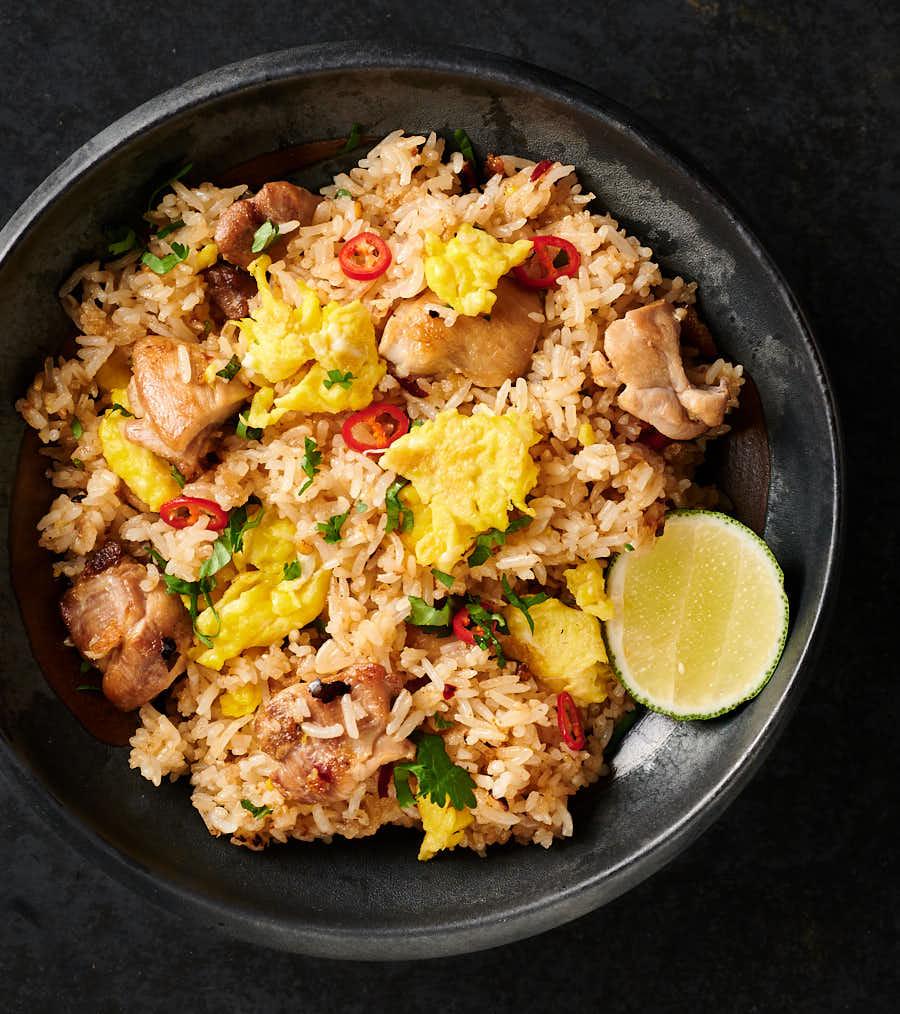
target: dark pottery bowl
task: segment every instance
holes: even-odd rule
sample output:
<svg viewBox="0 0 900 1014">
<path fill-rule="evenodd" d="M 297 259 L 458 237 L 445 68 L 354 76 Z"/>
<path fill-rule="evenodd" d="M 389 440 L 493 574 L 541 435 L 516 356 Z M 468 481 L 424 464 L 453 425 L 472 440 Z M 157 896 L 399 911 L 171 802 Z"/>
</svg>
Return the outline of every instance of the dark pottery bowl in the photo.
<svg viewBox="0 0 900 1014">
<path fill-rule="evenodd" d="M 290 50 L 211 72 L 148 103 L 96 136 L 44 182 L 0 232 L 0 309 L 3 321 L 2 469 L 15 511 L 3 560 L 4 642 L 0 688 L 1 753 L 4 773 L 64 837 L 113 876 L 144 890 L 158 902 L 267 945 L 336 957 L 375 958 L 430 956 L 483 948 L 548 929 L 610 900 L 661 867 L 709 825 L 757 769 L 798 699 L 835 576 L 841 524 L 841 460 L 836 413 L 819 351 L 786 284 L 756 240 L 717 194 L 611 102 L 549 73 L 469 50 L 397 53 L 377 46 L 344 44 Z M 127 767 L 127 752 L 86 732 L 97 716 L 75 717 L 47 683 L 72 686 L 58 678 L 60 631 L 47 555 L 35 549 L 31 525 L 51 498 L 13 407 L 45 355 L 58 352 L 70 331 L 54 294 L 73 267 L 98 254 L 102 227 L 139 212 L 152 185 L 192 158 L 197 179 L 218 178 L 233 165 L 301 143 L 342 137 L 356 120 L 375 138 L 397 127 L 412 131 L 467 129 L 478 148 L 572 162 L 599 200 L 655 251 L 665 270 L 699 281 L 703 313 L 726 354 L 745 365 L 755 384 L 766 428 L 751 420 L 731 438 L 721 478 L 741 514 L 763 532 L 785 572 L 792 613 L 790 636 L 776 673 L 758 698 L 721 721 L 678 723 L 648 715 L 633 728 L 615 760 L 614 777 L 574 799 L 575 836 L 545 849 L 505 846 L 482 860 L 460 849 L 427 864 L 416 863 L 414 834 L 390 828 L 367 840 L 271 848 L 260 855 L 211 837 L 190 805 L 185 781 L 155 789 Z M 330 166 L 316 164 L 295 177 L 321 186 Z M 21 613 L 13 600 L 8 549 L 14 559 Z"/>
</svg>

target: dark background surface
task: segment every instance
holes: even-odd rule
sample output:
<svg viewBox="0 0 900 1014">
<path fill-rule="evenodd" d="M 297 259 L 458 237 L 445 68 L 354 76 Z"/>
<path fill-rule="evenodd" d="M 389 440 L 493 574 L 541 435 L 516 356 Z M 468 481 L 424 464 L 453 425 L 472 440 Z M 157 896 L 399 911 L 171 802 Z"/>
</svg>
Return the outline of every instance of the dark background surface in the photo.
<svg viewBox="0 0 900 1014">
<path fill-rule="evenodd" d="M 147 98 L 218 65 L 295 44 L 355 38 L 481 46 L 564 73 L 626 104 L 719 182 L 779 263 L 809 314 L 831 370 L 843 419 L 848 453 L 848 536 L 843 578 L 820 662 L 798 711 L 760 773 L 720 820 L 670 866 L 602 910 L 540 937 L 475 955 L 384 965 L 330 962 L 269 951 L 163 912 L 88 866 L 0 780 L 0 1011 L 212 1011 L 484 1011 L 761 1012 L 896 1011 L 900 1005 L 897 842 L 896 622 L 897 508 L 896 339 L 900 16 L 896 3 L 679 2 L 419 4 L 405 11 L 385 3 L 146 5 L 0 2 L 0 222 L 4 221 L 46 174 L 93 134 Z"/>
</svg>

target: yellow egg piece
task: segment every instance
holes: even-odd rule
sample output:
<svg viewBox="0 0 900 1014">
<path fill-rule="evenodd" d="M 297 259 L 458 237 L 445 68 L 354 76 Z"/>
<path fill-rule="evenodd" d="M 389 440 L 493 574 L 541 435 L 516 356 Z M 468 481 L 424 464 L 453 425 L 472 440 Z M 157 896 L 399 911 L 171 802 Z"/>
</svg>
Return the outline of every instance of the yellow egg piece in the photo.
<svg viewBox="0 0 900 1014">
<path fill-rule="evenodd" d="M 461 842 L 465 828 L 473 822 L 474 817 L 470 809 L 456 810 L 448 801 L 442 807 L 423 796 L 416 800 L 425 833 L 418 855 L 418 861 L 429 861 L 439 850 L 452 850 Z"/>
<path fill-rule="evenodd" d="M 462 315 L 471 316 L 490 313 L 496 299 L 495 289 L 500 278 L 513 267 L 520 264 L 530 255 L 533 245 L 530 240 L 520 240 L 513 243 L 503 243 L 483 230 L 464 223 L 446 244 L 435 234 L 425 233 L 425 275 L 429 286 L 440 299 Z"/>
<path fill-rule="evenodd" d="M 198 272 L 210 267 L 218 260 L 218 249 L 215 243 L 205 244 L 197 253 L 196 258 L 195 272 Z"/>
<path fill-rule="evenodd" d="M 227 691 L 220 696 L 219 701 L 222 713 L 226 717 L 236 718 L 250 714 L 257 710 L 262 701 L 262 689 L 256 684 L 245 684 L 231 691 Z"/>
<path fill-rule="evenodd" d="M 103 454 L 110 469 L 153 511 L 158 511 L 162 504 L 180 494 L 181 490 L 171 473 L 171 464 L 146 448 L 127 439 L 124 433 L 124 426 L 127 420 L 119 411 L 107 410 L 99 425 L 99 436 Z M 112 389 L 111 394 L 112 402 L 130 411 L 126 389 Z"/>
<path fill-rule="evenodd" d="M 585 422 L 579 427 L 578 434 L 578 441 L 585 447 L 592 446 L 596 441 L 594 432 L 590 424 Z"/>
<path fill-rule="evenodd" d="M 295 540 L 296 527 L 289 521 L 273 513 L 266 513 L 258 526 L 245 532 L 242 551 L 234 556 L 234 563 L 241 572 L 251 566 L 261 570 L 271 569 L 283 571 L 283 565 L 297 559 L 298 552 Z"/>
<path fill-rule="evenodd" d="M 597 618 L 579 610 L 567 606 L 557 599 L 551 598 L 529 608 L 535 628 L 532 632 L 522 611 L 509 606 L 504 613 L 511 634 L 507 651 L 510 656 L 527 664 L 535 676 L 550 689 L 558 693 L 569 692 L 577 704 L 601 703 L 608 696 L 607 687 L 612 677 L 602 637 L 601 624 Z"/>
<path fill-rule="evenodd" d="M 478 534 L 492 528 L 505 529 L 509 522 L 509 510 L 513 508 L 532 514 L 524 499 L 537 482 L 539 470 L 528 450 L 541 439 L 526 416 L 511 412 L 501 416 L 482 415 L 464 416 L 454 410 L 444 411 L 394 442 L 381 458 L 382 467 L 393 470 L 412 481 L 402 495 L 413 512 L 415 520 L 410 536 L 418 562 L 423 566 L 434 566 L 449 572 Z"/>
<path fill-rule="evenodd" d="M 589 560 L 563 573 L 569 590 L 581 610 L 594 616 L 603 621 L 613 619 L 613 604 L 606 594 L 603 569 L 597 560 Z"/>
</svg>

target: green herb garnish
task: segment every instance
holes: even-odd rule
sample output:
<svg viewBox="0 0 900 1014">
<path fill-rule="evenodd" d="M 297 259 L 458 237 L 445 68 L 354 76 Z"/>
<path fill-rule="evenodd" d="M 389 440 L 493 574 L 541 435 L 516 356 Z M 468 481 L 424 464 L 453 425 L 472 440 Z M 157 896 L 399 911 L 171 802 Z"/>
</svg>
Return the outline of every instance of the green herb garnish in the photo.
<svg viewBox="0 0 900 1014">
<path fill-rule="evenodd" d="M 420 419 L 417 419 L 410 422 L 410 430 L 424 425 L 424 420 Z"/>
<path fill-rule="evenodd" d="M 438 806 L 444 806 L 448 799 L 455 809 L 460 810 L 476 805 L 474 791 L 475 783 L 467 771 L 451 761 L 446 752 L 443 740 L 440 736 L 424 733 L 418 737 L 416 760 L 395 764 L 393 775 L 399 806 L 404 807 L 414 805 L 415 799 L 409 785 L 409 778 L 412 774 L 417 780 L 417 797 L 427 797 Z"/>
<path fill-rule="evenodd" d="M 241 367 L 241 361 L 235 353 L 231 358 L 224 368 L 216 372 L 216 375 L 226 381 L 230 381 L 239 371 Z"/>
<path fill-rule="evenodd" d="M 239 413 L 235 431 L 237 436 L 252 440 L 261 440 L 263 432 L 262 428 L 248 426 L 247 421 L 242 414 Z"/>
<path fill-rule="evenodd" d="M 254 253 L 260 253 L 266 250 L 275 240 L 279 234 L 279 226 L 267 220 L 255 231 L 250 249 Z"/>
<path fill-rule="evenodd" d="M 199 573 L 201 579 L 212 576 L 230 561 L 233 555 L 242 551 L 246 533 L 259 525 L 263 516 L 263 510 L 256 497 L 250 497 L 246 504 L 231 511 L 226 526 L 213 544 L 213 553 L 202 564 Z M 248 517 L 247 504 L 259 505 L 260 509 L 252 518 Z"/>
<path fill-rule="evenodd" d="M 102 685 L 94 685 L 82 684 L 76 686 L 76 690 L 81 691 L 87 691 L 102 692 Z"/>
<path fill-rule="evenodd" d="M 344 188 L 339 188 L 335 193 L 335 198 L 348 197 L 353 197 L 350 191 Z"/>
<path fill-rule="evenodd" d="M 322 462 L 322 454 L 318 449 L 316 440 L 306 436 L 304 454 L 301 460 L 301 467 L 308 477 L 307 481 L 303 485 L 299 490 L 298 495 L 302 495 L 312 484 Z"/>
<path fill-rule="evenodd" d="M 185 224 L 183 220 L 178 220 L 178 221 L 171 223 L 156 233 L 156 239 L 162 239 L 164 238 L 177 229 L 184 227 Z"/>
<path fill-rule="evenodd" d="M 148 202 L 147 209 L 148 212 L 152 211 L 155 207 L 157 203 L 156 198 L 160 195 L 175 182 L 185 176 L 193 167 L 193 162 L 188 162 L 170 178 L 160 185 L 152 192 Z"/>
<path fill-rule="evenodd" d="M 451 605 L 449 600 L 445 601 L 443 606 L 439 608 L 428 604 L 425 600 L 416 596 L 408 595 L 411 608 L 407 622 L 413 625 L 423 627 L 444 627 L 450 623 L 450 617 Z"/>
<path fill-rule="evenodd" d="M 80 673 L 83 674 L 95 669 L 95 666 L 86 660 L 82 660 L 80 663 L 79 668 Z"/>
<path fill-rule="evenodd" d="M 72 421 L 70 426 L 72 434 L 73 434 L 76 440 L 80 440 L 83 434 L 83 427 L 79 419 L 76 416 Z"/>
<path fill-rule="evenodd" d="M 454 584 L 454 577 L 451 575 L 437 569 L 438 568 L 433 568 L 431 572 L 435 579 L 437 580 L 449 589 Z"/>
<path fill-rule="evenodd" d="M 242 799 L 240 802 L 242 807 L 247 810 L 257 819 L 261 819 L 267 815 L 273 813 L 273 809 L 268 806 L 257 806 L 247 799 Z"/>
<path fill-rule="evenodd" d="M 133 413 L 132 413 L 119 403 L 113 403 L 107 411 L 110 416 L 118 412 L 127 418 L 134 418 Z"/>
<path fill-rule="evenodd" d="M 508 627 L 505 619 L 501 614 L 488 610 L 476 599 L 470 596 L 465 603 L 471 622 L 469 629 L 473 636 L 475 643 L 483 649 L 490 651 L 493 647 L 495 660 L 502 669 L 507 662 L 500 643 L 497 637 L 497 633 L 508 634 Z"/>
<path fill-rule="evenodd" d="M 327 371 L 327 378 L 322 382 L 327 390 L 337 385 L 348 391 L 352 385 L 352 381 L 357 378 L 349 371 L 345 373 L 336 369 L 331 369 Z"/>
<path fill-rule="evenodd" d="M 83 461 L 77 457 L 73 457 L 71 460 L 72 465 L 77 469 L 84 470 L 85 467 Z"/>
<path fill-rule="evenodd" d="M 478 536 L 475 541 L 475 548 L 466 561 L 469 567 L 481 566 L 490 556 L 492 549 L 505 544 L 508 535 L 528 525 L 532 519 L 526 514 L 512 520 L 506 529 L 502 531 L 494 528 Z"/>
<path fill-rule="evenodd" d="M 406 533 L 413 529 L 414 521 L 414 516 L 412 511 L 402 503 L 399 497 L 399 492 L 411 481 L 399 476 L 388 488 L 385 498 L 385 505 L 387 517 L 386 533 L 397 530 L 401 533 Z"/>
<path fill-rule="evenodd" d="M 364 512 L 369 509 L 367 504 L 361 501 L 358 501 L 355 508 L 355 513 L 359 514 Z"/>
<path fill-rule="evenodd" d="M 337 543 L 341 538 L 341 529 L 346 520 L 350 512 L 348 511 L 341 514 L 334 515 L 325 522 L 316 524 L 317 530 L 323 534 L 325 543 Z"/>
<path fill-rule="evenodd" d="M 451 721 L 446 719 L 438 713 L 431 716 L 434 726 L 437 730 L 441 730 L 452 727 L 455 724 Z"/>
<path fill-rule="evenodd" d="M 137 246 L 137 236 L 135 230 L 127 226 L 118 226 L 104 229 L 104 234 L 108 242 L 108 251 L 114 255 L 121 255 Z"/>
<path fill-rule="evenodd" d="M 521 611 L 525 617 L 529 625 L 531 632 L 534 633 L 534 623 L 529 611 L 531 607 L 547 600 L 549 596 L 543 592 L 528 596 L 521 597 L 514 592 L 509 584 L 505 574 L 502 578 L 502 584 L 504 591 L 504 596 L 510 604 Z"/>
<path fill-rule="evenodd" d="M 177 264 L 183 262 L 188 256 L 191 249 L 187 246 L 173 241 L 171 245 L 172 252 L 161 258 L 148 251 L 143 252 L 140 261 L 158 275 L 166 274 Z"/>
<path fill-rule="evenodd" d="M 221 619 L 211 599 L 211 593 L 217 585 L 213 576 L 203 576 L 202 571 L 209 561 L 205 561 L 201 571 L 201 578 L 197 581 L 186 581 L 173 575 L 166 573 L 167 561 L 152 546 L 147 549 L 151 558 L 161 570 L 167 593 L 187 596 L 188 600 L 188 611 L 191 619 L 193 631 L 198 641 L 211 649 L 213 640 L 221 631 Z M 196 623 L 200 610 L 198 600 L 202 597 L 216 618 L 218 628 L 214 634 L 206 635 L 199 631 Z"/>
<path fill-rule="evenodd" d="M 346 142 L 340 151 L 341 154 L 349 153 L 359 146 L 361 137 L 361 124 L 355 121 L 352 126 Z"/>
<path fill-rule="evenodd" d="M 283 580 L 288 581 L 294 580 L 300 577 L 302 572 L 302 568 L 300 562 L 296 560 L 289 563 L 285 563 L 283 567 Z"/>
<path fill-rule="evenodd" d="M 631 543 L 628 543 L 624 544 L 624 549 L 629 552 L 633 552 L 634 551 L 634 547 Z"/>
<path fill-rule="evenodd" d="M 470 139 L 465 131 L 461 129 L 455 129 L 453 133 L 457 146 L 465 159 L 471 163 L 474 168 L 475 162 L 475 157 L 473 148 Z"/>
<path fill-rule="evenodd" d="M 186 478 L 176 465 L 172 464 L 170 467 L 170 474 L 178 486 L 183 489 L 186 483 Z"/>
</svg>

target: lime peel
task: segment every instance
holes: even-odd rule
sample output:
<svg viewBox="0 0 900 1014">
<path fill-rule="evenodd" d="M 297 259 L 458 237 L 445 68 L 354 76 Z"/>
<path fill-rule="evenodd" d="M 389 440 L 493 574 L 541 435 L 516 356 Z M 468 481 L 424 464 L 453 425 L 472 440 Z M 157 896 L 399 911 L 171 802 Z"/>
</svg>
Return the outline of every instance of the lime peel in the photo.
<svg viewBox="0 0 900 1014">
<path fill-rule="evenodd" d="M 611 667 L 633 698 L 651 709 L 679 719 L 709 719 L 725 713 L 757 695 L 770 679 L 782 654 L 788 631 L 789 609 L 781 570 L 770 549 L 753 531 L 725 514 L 699 510 L 679 510 L 668 513 L 664 531 L 648 550 L 616 555 L 607 570 L 607 592 L 616 613 L 604 624 L 603 634 Z"/>
</svg>

